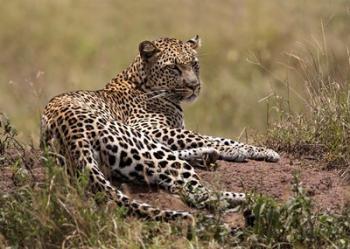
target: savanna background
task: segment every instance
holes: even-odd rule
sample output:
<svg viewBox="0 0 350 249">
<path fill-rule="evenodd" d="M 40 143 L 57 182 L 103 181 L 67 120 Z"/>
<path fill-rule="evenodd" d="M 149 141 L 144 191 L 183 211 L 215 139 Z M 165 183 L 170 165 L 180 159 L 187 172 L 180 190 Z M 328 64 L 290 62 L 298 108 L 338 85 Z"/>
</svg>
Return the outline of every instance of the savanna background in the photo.
<svg viewBox="0 0 350 249">
<path fill-rule="evenodd" d="M 63 92 L 82 89 L 100 89 L 115 75 L 130 64 L 137 53 L 138 43 L 144 40 L 168 36 L 186 40 L 198 33 L 202 39 L 203 45 L 200 51 L 201 75 L 204 85 L 202 94 L 198 101 L 185 107 L 187 124 L 190 128 L 206 133 L 229 136 L 234 138 L 238 137 L 244 128 L 265 131 L 268 123 L 267 116 L 268 100 L 281 95 L 288 102 L 290 110 L 295 112 L 308 111 L 308 94 L 305 87 L 305 76 L 298 60 L 314 60 L 322 65 L 323 77 L 334 76 L 343 80 L 349 78 L 349 66 L 347 50 L 350 43 L 350 34 L 349 30 L 350 18 L 349 2 L 341 0 L 333 1 L 319 0 L 261 1 L 256 0 L 240 1 L 157 1 L 92 1 L 72 0 L 49 1 L 39 0 L 25 1 L 3 1 L 0 10 L 0 45 L 1 49 L 0 64 L 0 110 L 8 115 L 18 130 L 22 139 L 36 143 L 38 139 L 40 112 L 51 97 Z M 317 74 L 311 70 L 308 74 Z"/>
<path fill-rule="evenodd" d="M 16 159 L 11 150 L 31 146 L 38 147 L 40 113 L 50 98 L 63 92 L 84 89 L 100 89 L 114 76 L 130 64 L 137 53 L 140 41 L 172 36 L 185 41 L 197 34 L 202 38 L 202 47 L 199 52 L 203 88 L 200 98 L 194 103 L 184 105 L 187 128 L 203 133 L 260 143 L 290 155 L 312 157 L 320 169 L 333 170 L 348 184 L 350 179 L 350 81 L 350 0 L 245 0 L 223 0 L 219 1 L 201 0 L 147 0 L 137 1 L 105 0 L 101 1 L 83 0 L 0 0 L 0 111 L 10 119 L 11 127 L 5 124 L 5 131 L 0 138 L 0 166 L 7 164 L 17 174 L 25 159 Z M 29 188 L 14 194 L 1 196 L 0 213 L 0 244 L 29 248 L 34 245 L 38 248 L 112 248 L 116 245 L 125 248 L 156 248 L 171 247 L 167 241 L 176 241 L 174 247 L 205 248 L 233 247 L 239 244 L 253 248 L 349 248 L 350 227 L 349 210 L 337 216 L 314 213 L 311 204 L 296 179 L 294 186 L 295 198 L 283 206 L 268 198 L 259 197 L 250 204 L 258 218 L 257 225 L 251 230 L 246 230 L 233 238 L 223 235 L 217 226 L 201 233 L 184 236 L 179 228 L 164 224 L 133 221 L 129 224 L 123 223 L 120 212 L 109 213 L 108 208 L 100 210 L 77 189 L 70 186 L 62 171 L 53 170 L 50 165 L 55 162 L 46 159 L 48 180 L 39 191 Z M 22 170 L 19 175 L 13 175 L 23 182 Z M 5 156 L 8 147 L 11 155 Z"/>
</svg>

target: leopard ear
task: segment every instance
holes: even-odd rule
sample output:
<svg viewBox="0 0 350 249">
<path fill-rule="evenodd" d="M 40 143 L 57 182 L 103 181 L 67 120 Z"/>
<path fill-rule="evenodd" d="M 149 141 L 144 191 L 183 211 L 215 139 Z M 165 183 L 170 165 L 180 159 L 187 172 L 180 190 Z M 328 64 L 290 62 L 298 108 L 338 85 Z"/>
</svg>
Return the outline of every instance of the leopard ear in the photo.
<svg viewBox="0 0 350 249">
<path fill-rule="evenodd" d="M 160 51 L 155 45 L 155 44 L 149 41 L 144 41 L 139 44 L 139 51 L 140 55 L 143 60 L 148 61 L 153 57 Z"/>
<path fill-rule="evenodd" d="M 196 36 L 187 41 L 188 45 L 189 43 L 191 47 L 196 50 L 196 49 L 200 48 L 201 44 L 201 40 L 197 34 Z"/>
</svg>

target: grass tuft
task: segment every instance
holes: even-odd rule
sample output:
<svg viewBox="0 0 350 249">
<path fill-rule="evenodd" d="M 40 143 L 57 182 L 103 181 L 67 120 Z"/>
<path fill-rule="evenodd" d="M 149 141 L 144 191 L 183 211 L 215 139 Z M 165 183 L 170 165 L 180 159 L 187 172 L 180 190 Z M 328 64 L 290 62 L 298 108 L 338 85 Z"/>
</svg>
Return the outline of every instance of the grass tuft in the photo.
<svg viewBox="0 0 350 249">
<path fill-rule="evenodd" d="M 337 67 L 337 62 L 331 57 L 332 53 L 327 50 L 318 48 L 307 48 L 308 54 L 305 58 L 293 54 L 289 54 L 293 59 L 293 70 L 298 72 L 300 76 L 300 81 L 304 82 L 305 97 L 300 97 L 300 101 L 306 106 L 305 110 L 301 112 L 295 112 L 291 107 L 288 97 L 275 96 L 269 100 L 274 112 L 278 118 L 269 124 L 268 134 L 266 140 L 267 145 L 278 149 L 278 150 L 305 156 L 314 159 L 322 159 L 327 161 L 329 168 L 333 168 L 340 169 L 345 179 L 350 181 L 350 90 L 349 78 L 350 74 L 350 57 L 348 52 L 348 58 L 349 64 L 346 70 L 340 71 Z M 290 81 L 285 84 L 290 88 Z"/>
</svg>

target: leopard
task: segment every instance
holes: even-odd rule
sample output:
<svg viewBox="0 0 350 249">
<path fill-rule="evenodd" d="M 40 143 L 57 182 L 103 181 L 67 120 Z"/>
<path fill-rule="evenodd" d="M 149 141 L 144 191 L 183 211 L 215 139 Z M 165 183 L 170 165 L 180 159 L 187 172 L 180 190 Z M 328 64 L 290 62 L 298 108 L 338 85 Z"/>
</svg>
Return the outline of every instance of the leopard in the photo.
<svg viewBox="0 0 350 249">
<path fill-rule="evenodd" d="M 201 180 L 194 169 L 222 160 L 234 162 L 243 162 L 249 160 L 264 160 L 268 162 L 277 162 L 280 158 L 279 154 L 271 149 L 245 144 L 231 139 L 205 135 L 185 128 L 183 106 L 184 102 L 193 102 L 199 95 L 202 85 L 200 77 L 199 54 L 201 39 L 197 36 L 185 41 L 173 38 L 163 38 L 142 41 L 139 45 L 137 56 L 130 65 L 115 76 L 101 90 L 80 90 L 61 94 L 54 97 L 48 102 L 41 115 L 41 146 L 62 155 L 60 164 L 67 164 L 72 175 L 87 172 L 89 185 L 93 192 L 103 192 L 110 201 L 127 210 L 128 214 L 151 220 L 166 221 L 181 219 L 195 221 L 195 214 L 191 211 L 187 211 L 159 208 L 133 198 L 123 192 L 116 182 L 122 177 L 135 184 L 153 185 L 165 191 L 178 196 L 190 207 L 209 210 L 213 202 L 218 204 L 224 211 L 236 208 L 246 202 L 246 194 L 227 191 L 214 191 Z"/>
</svg>

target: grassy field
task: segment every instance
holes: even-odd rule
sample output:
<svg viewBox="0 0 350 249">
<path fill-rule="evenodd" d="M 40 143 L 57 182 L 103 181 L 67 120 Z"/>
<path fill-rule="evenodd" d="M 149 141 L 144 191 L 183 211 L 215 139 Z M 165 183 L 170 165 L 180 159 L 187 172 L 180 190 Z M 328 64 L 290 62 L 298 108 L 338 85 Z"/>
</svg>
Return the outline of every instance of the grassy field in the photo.
<svg viewBox="0 0 350 249">
<path fill-rule="evenodd" d="M 139 43 L 143 40 L 167 36 L 187 39 L 198 33 L 204 42 L 200 51 L 201 71 L 204 88 L 199 101 L 185 107 L 186 123 L 189 128 L 204 133 L 242 139 L 251 138 L 274 149 L 325 161 L 326 169 L 338 169 L 345 180 L 350 181 L 350 45 L 350 2 L 343 0 L 273 0 L 265 1 L 253 0 L 241 1 L 179 0 L 105 1 L 81 0 L 0 0 L 0 112 L 9 117 L 18 134 L 3 123 L 0 130 L 0 166 L 12 171 L 13 179 L 19 187 L 7 194 L 0 194 L 0 247 L 11 246 L 17 248 L 266 248 L 350 248 L 349 207 L 336 214 L 314 213 L 310 200 L 296 178 L 294 184 L 294 196 L 284 205 L 264 196 L 252 196 L 248 205 L 257 218 L 253 227 L 246 228 L 231 237 L 220 225 L 200 222 L 196 228 L 185 227 L 181 224 L 167 224 L 156 222 L 144 222 L 131 218 L 124 222 L 126 212 L 95 201 L 96 197 L 83 191 L 84 184 L 69 180 L 62 169 L 56 168 L 49 155 L 38 155 L 32 160 L 25 159 L 27 144 L 38 144 L 40 112 L 51 97 L 66 91 L 82 89 L 99 89 L 133 60 Z M 22 171 L 35 161 L 40 162 L 47 176 L 38 186 L 27 180 L 29 174 Z"/>
<path fill-rule="evenodd" d="M 335 70 L 337 77 L 349 78 L 345 71 L 348 67 L 347 47 L 350 42 L 350 36 L 347 25 L 350 20 L 348 1 L 307 0 L 267 1 L 250 0 L 246 1 L 176 1 L 164 0 L 128 2 L 107 0 L 103 1 L 63 0 L 56 1 L 34 0 L 1 1 L 0 13 L 0 45 L 2 49 L 0 59 L 0 111 L 6 113 L 20 132 L 20 140 L 37 142 L 40 112 L 51 97 L 65 91 L 81 89 L 98 89 L 129 64 L 137 53 L 137 45 L 143 40 L 166 36 L 187 39 L 198 33 L 204 42 L 200 52 L 201 72 L 204 88 L 201 98 L 195 103 L 186 107 L 187 123 L 188 127 L 202 132 L 237 138 L 244 129 L 264 131 L 267 126 L 267 108 L 271 109 L 271 118 L 274 111 L 268 100 L 278 96 L 283 97 L 288 102 L 290 110 L 297 112 L 307 110 L 307 94 L 305 90 L 304 78 L 296 58 L 309 57 L 312 52 L 318 58 L 327 53 L 331 58 L 332 65 L 326 65 L 331 72 L 325 71 L 325 77 Z"/>
</svg>

